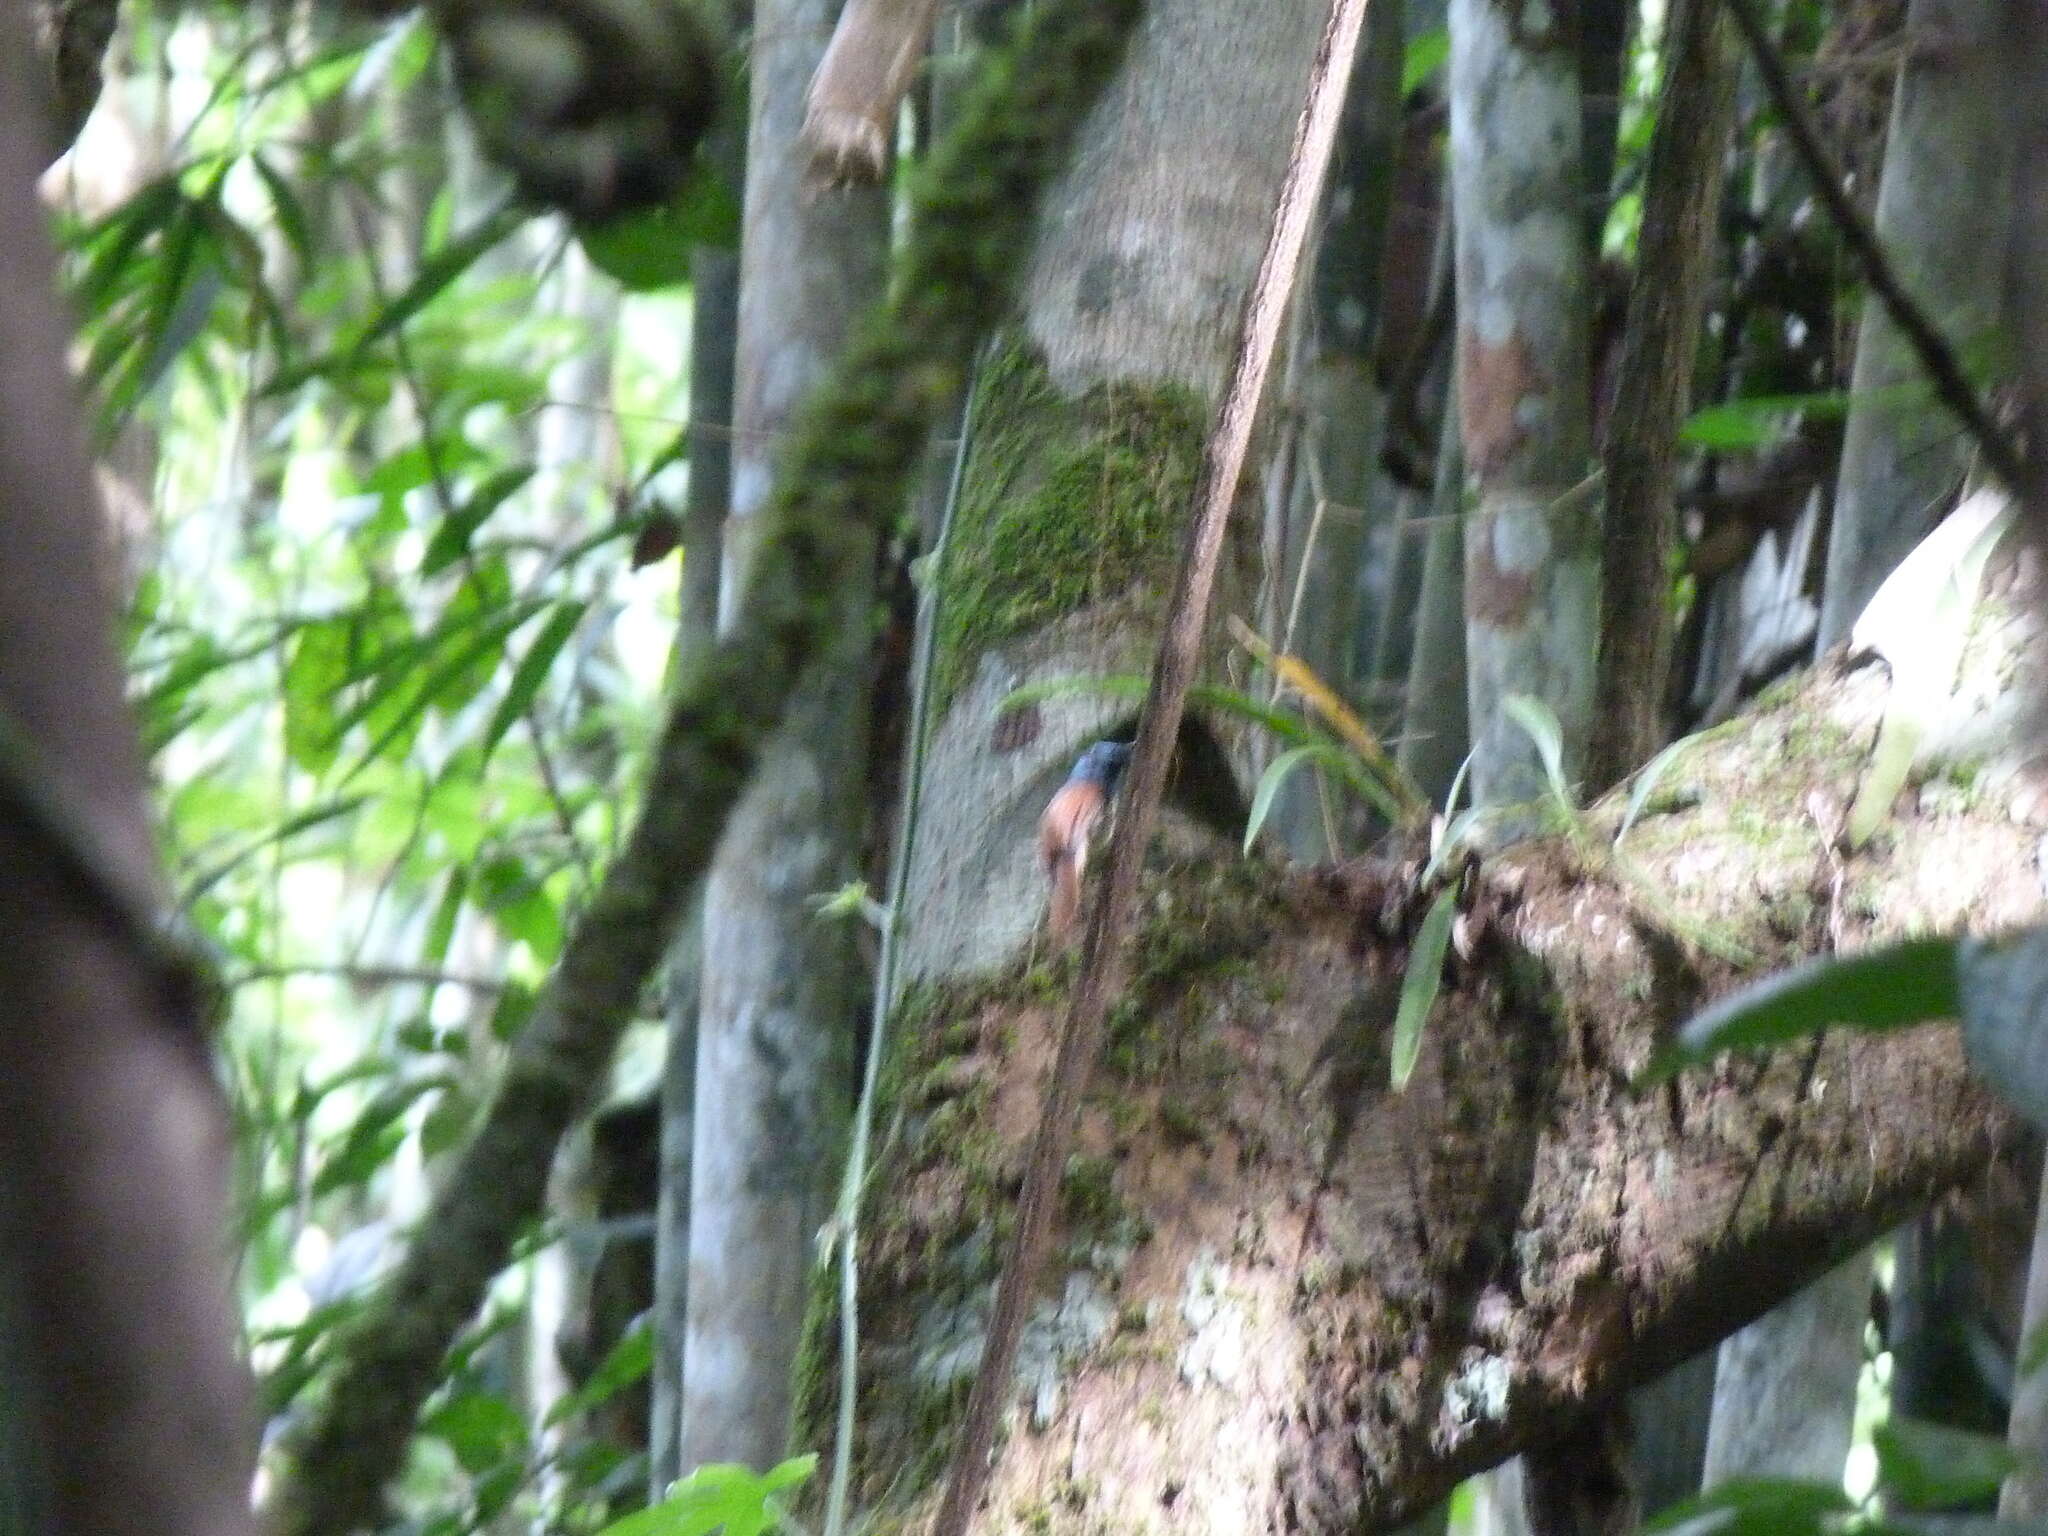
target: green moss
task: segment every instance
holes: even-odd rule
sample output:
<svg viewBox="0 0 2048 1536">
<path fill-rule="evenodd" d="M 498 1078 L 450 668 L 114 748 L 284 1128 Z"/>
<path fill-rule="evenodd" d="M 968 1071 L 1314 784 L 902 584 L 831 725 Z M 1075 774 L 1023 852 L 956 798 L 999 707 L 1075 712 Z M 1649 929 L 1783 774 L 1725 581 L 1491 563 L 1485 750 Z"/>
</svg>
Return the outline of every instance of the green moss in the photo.
<svg viewBox="0 0 2048 1536">
<path fill-rule="evenodd" d="M 1158 601 L 1177 563 L 1180 530 L 1188 511 L 1204 438 L 1204 410 L 1189 391 L 1159 385 L 1106 384 L 1070 400 L 1052 386 L 1040 361 L 1027 347 L 1014 343 L 993 353 L 979 374 L 969 464 L 955 513 L 943 583 L 934 704 L 942 711 L 988 647 L 1104 602 Z"/>
</svg>

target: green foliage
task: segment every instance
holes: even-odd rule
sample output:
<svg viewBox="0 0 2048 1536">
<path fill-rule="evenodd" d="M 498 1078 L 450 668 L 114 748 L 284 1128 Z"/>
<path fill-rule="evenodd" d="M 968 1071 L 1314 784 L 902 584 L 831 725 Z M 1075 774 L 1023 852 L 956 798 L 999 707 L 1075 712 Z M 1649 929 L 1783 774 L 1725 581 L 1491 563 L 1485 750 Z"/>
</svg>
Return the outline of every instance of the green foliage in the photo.
<svg viewBox="0 0 2048 1536">
<path fill-rule="evenodd" d="M 1957 985 L 1957 940 L 1945 936 L 1912 940 L 1847 955 L 1818 958 L 1728 995 L 1690 1020 L 1644 1071 L 1640 1082 L 1650 1085 L 1729 1049 L 1752 1049 L 1780 1044 L 1838 1025 L 1866 1031 L 1892 1030 L 1957 1015 L 1960 1003 Z"/>
<path fill-rule="evenodd" d="M 1403 1089 L 1419 1056 L 1423 1031 L 1441 985 L 1442 970 L 1456 913 L 1456 889 L 1454 885 L 1437 893 L 1412 943 L 1397 1006 L 1391 1046 L 1390 1086 L 1397 1091 Z"/>
<path fill-rule="evenodd" d="M 758 1536 L 783 1524 L 778 1496 L 795 1488 L 813 1475 L 818 1457 L 814 1454 L 788 1460 L 762 1475 L 738 1465 L 708 1465 L 675 1484 L 666 1500 L 605 1528 L 600 1536 L 710 1536 L 717 1531 L 726 1536 Z"/>
</svg>

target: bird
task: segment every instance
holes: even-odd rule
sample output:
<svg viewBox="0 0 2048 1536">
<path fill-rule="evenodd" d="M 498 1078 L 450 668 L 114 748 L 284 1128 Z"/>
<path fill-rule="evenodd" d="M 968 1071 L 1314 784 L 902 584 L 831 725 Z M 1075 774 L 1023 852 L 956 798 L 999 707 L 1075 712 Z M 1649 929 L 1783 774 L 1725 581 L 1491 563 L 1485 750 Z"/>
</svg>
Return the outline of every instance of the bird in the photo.
<svg viewBox="0 0 2048 1536">
<path fill-rule="evenodd" d="M 1048 932 L 1057 943 L 1072 940 L 1080 913 L 1082 881 L 1090 846 L 1132 756 L 1132 743 L 1105 740 L 1096 742 L 1083 751 L 1041 815 L 1038 828 L 1039 856 L 1051 886 Z"/>
</svg>

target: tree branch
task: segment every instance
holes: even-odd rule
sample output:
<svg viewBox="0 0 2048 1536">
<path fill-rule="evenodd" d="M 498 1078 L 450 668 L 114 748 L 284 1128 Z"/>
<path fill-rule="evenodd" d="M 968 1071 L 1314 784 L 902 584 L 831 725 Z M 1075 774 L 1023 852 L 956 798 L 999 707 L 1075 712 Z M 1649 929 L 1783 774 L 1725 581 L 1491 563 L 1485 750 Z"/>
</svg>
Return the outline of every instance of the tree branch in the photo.
<svg viewBox="0 0 2048 1536">
<path fill-rule="evenodd" d="M 1081 1106 L 1110 1005 L 1124 988 L 1140 870 L 1168 773 L 1188 693 L 1200 664 L 1214 578 L 1256 416 L 1334 142 L 1367 0 L 1331 0 L 1266 246 L 1247 298 L 1238 348 L 1205 450 L 1181 567 L 1175 582 L 1110 848 L 1107 888 L 1091 913 L 1080 970 L 1024 1176 L 1015 1227 L 933 1536 L 964 1536 L 984 1488 L 997 1419 L 1008 1396 L 1025 1317 L 1038 1283 Z"/>
<path fill-rule="evenodd" d="M 1725 0 L 1817 194 L 1862 270 L 1866 280 L 1917 355 L 1939 398 L 1977 440 L 1989 467 L 2009 487 L 2017 489 L 2026 484 L 2024 461 L 2017 445 L 1990 416 L 1941 333 L 1901 284 L 1871 227 L 1846 192 L 1841 177 L 1790 80 L 1783 62 L 1759 20 L 1752 0 Z"/>
<path fill-rule="evenodd" d="M 623 850 L 575 924 L 477 1131 L 441 1185 L 401 1267 L 340 1343 L 330 1394 L 294 1440 L 295 1468 L 281 1490 L 279 1529 L 297 1536 L 327 1536 L 374 1524 L 443 1356 L 542 1201 L 553 1153 L 566 1129 L 594 1094 L 641 990 L 802 672 L 829 632 L 849 563 L 902 507 L 935 413 L 957 390 L 975 337 L 1006 303 L 1038 197 L 1087 105 L 1117 63 L 1140 4 L 1065 0 L 1036 9 L 992 67 L 925 181 L 896 296 L 866 324 L 808 410 L 793 439 L 735 627 L 717 646 L 685 664 L 658 746 L 643 808 Z"/>
<path fill-rule="evenodd" d="M 814 174 L 825 182 L 878 182 L 884 174 L 899 109 L 930 37 L 938 0 L 848 0 L 809 86 L 801 136 Z"/>
</svg>

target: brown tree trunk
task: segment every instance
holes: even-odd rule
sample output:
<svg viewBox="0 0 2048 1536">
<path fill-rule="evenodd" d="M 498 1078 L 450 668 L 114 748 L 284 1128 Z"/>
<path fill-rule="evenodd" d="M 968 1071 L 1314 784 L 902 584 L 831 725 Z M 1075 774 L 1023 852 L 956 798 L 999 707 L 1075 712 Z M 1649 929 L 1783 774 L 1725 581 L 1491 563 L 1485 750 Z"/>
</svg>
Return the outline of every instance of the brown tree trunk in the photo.
<svg viewBox="0 0 2048 1536">
<path fill-rule="evenodd" d="M 229 1351 L 234 1322 L 224 1259 L 225 1119 L 199 1014 L 151 928 L 161 900 L 140 755 L 113 648 L 114 590 L 107 540 L 64 364 L 64 339 L 33 181 L 43 162 L 21 79 L 26 55 L 18 14 L 0 14 L 0 409 L 0 833 L 0 1249 L 10 1334 L 5 1385 L 14 1444 L 39 1484 L 27 1501 L 47 1531 L 99 1535 L 223 1536 L 248 1530 L 253 1434 L 245 1373 Z"/>
</svg>

